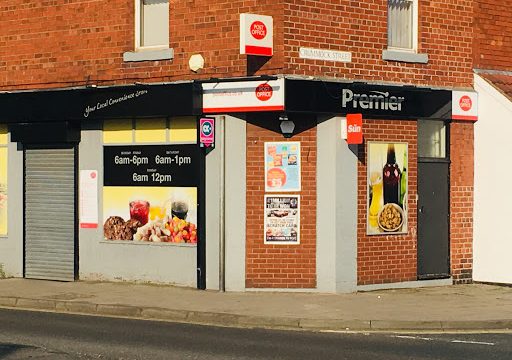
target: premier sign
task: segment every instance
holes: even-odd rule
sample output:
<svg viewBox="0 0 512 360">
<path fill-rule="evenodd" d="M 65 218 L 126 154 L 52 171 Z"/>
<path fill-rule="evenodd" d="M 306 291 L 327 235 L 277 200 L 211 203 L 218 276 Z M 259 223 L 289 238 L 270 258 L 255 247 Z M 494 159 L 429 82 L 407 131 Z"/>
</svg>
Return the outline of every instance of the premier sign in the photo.
<svg viewBox="0 0 512 360">
<path fill-rule="evenodd" d="M 240 14 L 240 54 L 263 56 L 273 56 L 273 18 L 270 16 L 251 14 Z"/>
<path fill-rule="evenodd" d="M 396 96 L 390 96 L 390 92 L 376 91 L 371 91 L 367 94 L 354 93 L 351 89 L 342 89 L 342 108 L 359 109 L 401 111 L 402 111 L 402 104 L 406 97 Z"/>
</svg>

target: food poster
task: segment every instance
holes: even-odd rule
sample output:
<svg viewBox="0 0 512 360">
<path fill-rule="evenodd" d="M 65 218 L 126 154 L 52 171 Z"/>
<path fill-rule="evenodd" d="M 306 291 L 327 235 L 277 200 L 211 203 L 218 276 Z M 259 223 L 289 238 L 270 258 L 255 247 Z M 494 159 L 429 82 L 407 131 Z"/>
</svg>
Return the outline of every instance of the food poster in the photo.
<svg viewBox="0 0 512 360">
<path fill-rule="evenodd" d="M 0 147 L 0 236 L 7 235 L 7 224 L 8 220 L 7 201 L 7 160 L 8 162 L 7 153 L 7 147 Z"/>
<path fill-rule="evenodd" d="M 265 192 L 293 191 L 301 191 L 301 171 L 300 142 L 265 142 Z"/>
<path fill-rule="evenodd" d="M 367 235 L 388 234 L 400 234 L 407 233 L 408 167 L 408 145 L 403 143 L 368 142 L 367 181 L 367 192 L 368 196 L 367 213 Z"/>
<path fill-rule="evenodd" d="M 116 240 L 197 244 L 198 238 L 197 219 L 199 168 L 197 145 L 158 146 L 114 146 L 104 147 L 103 229 L 105 240 Z"/>
<path fill-rule="evenodd" d="M 300 244 L 300 197 L 297 195 L 265 195 L 264 234 L 264 244 Z"/>
</svg>

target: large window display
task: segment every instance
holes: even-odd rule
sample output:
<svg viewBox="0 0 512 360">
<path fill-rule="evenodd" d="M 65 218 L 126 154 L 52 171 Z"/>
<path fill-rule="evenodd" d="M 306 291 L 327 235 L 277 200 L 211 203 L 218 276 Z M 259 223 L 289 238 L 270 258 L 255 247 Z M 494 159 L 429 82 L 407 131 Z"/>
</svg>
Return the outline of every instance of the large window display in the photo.
<svg viewBox="0 0 512 360">
<path fill-rule="evenodd" d="M 199 149 L 196 143 L 196 119 L 191 117 L 170 119 L 148 119 L 128 121 L 106 122 L 104 128 L 104 172 L 103 195 L 103 224 L 105 240 L 115 240 L 149 242 L 182 243 L 196 244 L 198 240 L 197 223 L 198 217 Z"/>
<path fill-rule="evenodd" d="M 8 198 L 7 187 L 8 157 L 8 152 L 7 148 L 8 142 L 8 137 L 7 126 L 3 125 L 0 125 L 0 236 L 4 236 L 7 235 L 7 229 L 8 231 L 7 222 L 7 202 Z"/>
</svg>

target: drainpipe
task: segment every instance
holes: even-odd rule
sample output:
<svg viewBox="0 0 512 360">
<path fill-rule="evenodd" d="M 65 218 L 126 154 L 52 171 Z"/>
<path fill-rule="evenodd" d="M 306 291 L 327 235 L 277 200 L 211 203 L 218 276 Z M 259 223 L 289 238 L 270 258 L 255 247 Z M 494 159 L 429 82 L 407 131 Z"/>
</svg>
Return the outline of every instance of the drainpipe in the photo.
<svg viewBox="0 0 512 360">
<path fill-rule="evenodd" d="M 219 247 L 219 290 L 225 293 L 225 258 L 226 254 L 225 247 L 225 158 L 226 160 L 225 153 L 225 116 L 218 116 L 219 124 L 217 134 L 219 140 L 220 148 L 220 183 L 219 220 L 220 224 L 219 229 L 219 238 L 220 242 Z"/>
</svg>

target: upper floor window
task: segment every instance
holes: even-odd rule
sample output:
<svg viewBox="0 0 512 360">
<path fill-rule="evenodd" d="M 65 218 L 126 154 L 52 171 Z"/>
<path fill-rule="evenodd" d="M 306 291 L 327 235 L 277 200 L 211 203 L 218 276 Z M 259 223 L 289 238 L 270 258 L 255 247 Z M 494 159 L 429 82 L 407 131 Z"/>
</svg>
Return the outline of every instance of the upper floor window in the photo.
<svg viewBox="0 0 512 360">
<path fill-rule="evenodd" d="M 137 0 L 136 3 L 136 26 L 136 42 L 137 48 L 169 48 L 169 0 Z"/>
<path fill-rule="evenodd" d="M 417 0 L 388 0 L 388 48 L 392 48 L 398 50 L 415 51 L 417 47 L 417 37 L 418 11 Z"/>
<path fill-rule="evenodd" d="M 173 50 L 169 45 L 169 0 L 135 0 L 135 49 L 123 53 L 123 60 L 128 62 L 137 61 L 172 60 L 174 56 Z"/>
<path fill-rule="evenodd" d="M 423 54 L 418 52 L 418 0 L 388 0 L 388 48 L 383 50 L 383 60 L 417 63 L 428 63 L 428 55 L 424 53 Z"/>
</svg>

